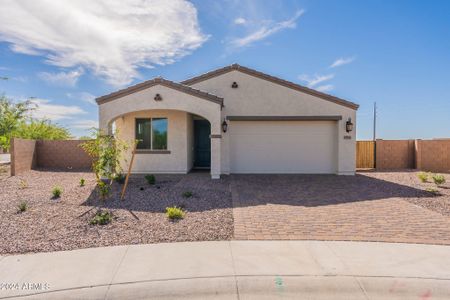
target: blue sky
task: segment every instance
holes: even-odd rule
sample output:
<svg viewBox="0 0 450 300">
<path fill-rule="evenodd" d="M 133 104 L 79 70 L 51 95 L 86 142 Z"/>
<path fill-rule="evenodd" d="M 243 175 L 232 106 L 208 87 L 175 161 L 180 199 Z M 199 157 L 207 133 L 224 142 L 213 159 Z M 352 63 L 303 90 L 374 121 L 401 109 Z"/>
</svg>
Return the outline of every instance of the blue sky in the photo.
<svg viewBox="0 0 450 300">
<path fill-rule="evenodd" d="M 40 108 L 35 117 L 46 117 L 69 128 L 75 136 L 87 135 L 87 129 L 97 124 L 97 109 L 93 98 L 156 76 L 179 81 L 234 62 L 359 103 L 357 139 L 370 139 L 372 135 L 372 109 L 374 100 L 378 105 L 378 138 L 390 139 L 450 137 L 450 1 L 262 1 L 174 1 L 158 0 L 138 1 L 100 0 L 96 2 L 85 0 L 66 1 L 34 0 L 4 0 L 0 5 L 0 76 L 7 76 L 9 80 L 0 80 L 0 91 L 17 100 L 34 97 Z"/>
</svg>

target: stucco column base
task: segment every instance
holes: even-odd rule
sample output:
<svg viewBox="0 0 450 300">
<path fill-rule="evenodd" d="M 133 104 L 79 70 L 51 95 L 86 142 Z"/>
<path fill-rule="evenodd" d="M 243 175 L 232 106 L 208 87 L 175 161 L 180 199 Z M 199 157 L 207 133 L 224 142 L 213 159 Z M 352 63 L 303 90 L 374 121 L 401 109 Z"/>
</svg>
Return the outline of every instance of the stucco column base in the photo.
<svg viewBox="0 0 450 300">
<path fill-rule="evenodd" d="M 355 172 L 353 171 L 341 171 L 337 173 L 337 175 L 341 175 L 354 176 L 355 174 Z"/>
<path fill-rule="evenodd" d="M 214 179 L 220 179 L 221 171 L 221 141 L 220 134 L 211 134 L 211 178 Z"/>
</svg>

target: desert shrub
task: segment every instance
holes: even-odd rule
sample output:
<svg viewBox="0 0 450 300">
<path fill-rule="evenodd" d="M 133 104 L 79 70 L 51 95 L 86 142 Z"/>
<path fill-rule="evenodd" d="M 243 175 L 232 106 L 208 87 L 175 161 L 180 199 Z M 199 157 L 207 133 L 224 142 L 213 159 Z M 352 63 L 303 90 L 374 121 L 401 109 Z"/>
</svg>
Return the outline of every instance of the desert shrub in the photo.
<svg viewBox="0 0 450 300">
<path fill-rule="evenodd" d="M 25 212 L 28 208 L 28 203 L 26 201 L 22 201 L 18 206 L 18 212 L 20 213 Z"/>
<path fill-rule="evenodd" d="M 116 175 L 114 179 L 117 183 L 122 184 L 124 184 L 126 178 L 124 174 L 120 173 L 116 174 Z"/>
<path fill-rule="evenodd" d="M 79 184 L 81 187 L 85 186 L 85 179 L 83 178 L 81 178 L 79 182 Z"/>
<path fill-rule="evenodd" d="M 420 172 L 417 174 L 417 178 L 418 177 L 420 181 L 424 183 L 428 181 L 428 173 L 424 172 Z"/>
<path fill-rule="evenodd" d="M 23 180 L 20 180 L 19 184 L 19 188 L 21 189 L 25 189 L 29 186 L 28 185 L 27 181 Z"/>
<path fill-rule="evenodd" d="M 63 191 L 61 187 L 59 186 L 55 186 L 54 188 L 53 186 L 52 192 L 53 198 L 59 198 L 61 195 Z"/>
<path fill-rule="evenodd" d="M 89 223 L 92 225 L 106 225 L 110 223 L 114 218 L 112 212 L 108 211 L 103 211 L 99 210 L 99 212 L 98 210 L 92 219 L 91 219 Z"/>
<path fill-rule="evenodd" d="M 433 180 L 436 185 L 440 185 L 446 182 L 445 177 L 443 175 L 439 174 L 436 174 L 432 176 Z"/>
<path fill-rule="evenodd" d="M 104 182 L 103 181 L 99 181 L 97 185 L 99 190 L 99 193 L 102 199 L 106 199 L 109 196 L 110 192 L 110 186 Z"/>
<path fill-rule="evenodd" d="M 440 195 L 440 193 L 437 189 L 433 188 L 427 188 L 426 191 L 433 194 L 434 195 Z"/>
<path fill-rule="evenodd" d="M 145 178 L 148 183 L 148 184 L 152 185 L 155 184 L 156 180 L 155 176 L 151 174 L 147 174 L 146 176 L 145 174 Z"/>
<path fill-rule="evenodd" d="M 167 207 L 166 210 L 166 214 L 168 218 L 172 220 L 179 219 L 183 219 L 185 214 L 183 210 L 181 208 L 174 206 L 172 207 Z"/>
<path fill-rule="evenodd" d="M 189 198 L 193 196 L 193 193 L 190 191 L 187 191 L 183 192 L 182 196 L 185 198 Z"/>
</svg>

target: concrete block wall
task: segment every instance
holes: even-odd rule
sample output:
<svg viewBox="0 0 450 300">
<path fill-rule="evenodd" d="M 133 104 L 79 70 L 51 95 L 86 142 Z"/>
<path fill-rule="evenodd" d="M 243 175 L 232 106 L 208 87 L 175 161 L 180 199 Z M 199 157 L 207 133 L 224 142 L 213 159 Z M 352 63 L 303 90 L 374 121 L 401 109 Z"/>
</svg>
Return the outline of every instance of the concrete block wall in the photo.
<svg viewBox="0 0 450 300">
<path fill-rule="evenodd" d="M 11 176 L 17 175 L 24 172 L 31 170 L 37 166 L 36 142 L 37 141 L 33 140 L 14 138 L 11 141 L 10 151 L 11 155 Z"/>
<path fill-rule="evenodd" d="M 30 140 L 15 138 L 13 138 L 11 142 L 11 175 L 13 176 L 37 168 L 46 168 L 70 171 L 73 170 L 87 170 L 91 168 L 92 160 L 79 145 L 86 141 L 80 140 Z"/>
<path fill-rule="evenodd" d="M 86 141 L 80 140 L 39 140 L 36 142 L 37 156 L 37 167 L 42 168 L 49 168 L 65 170 L 80 170 L 89 169 L 91 166 L 92 160 L 80 146 L 80 145 Z"/>
<path fill-rule="evenodd" d="M 421 170 L 435 172 L 441 172 L 450 173 L 450 139 L 438 139 L 434 140 L 416 140 L 416 167 Z"/>
<path fill-rule="evenodd" d="M 415 168 L 415 140 L 386 140 L 378 139 L 376 142 L 376 169 L 411 169 Z"/>
</svg>

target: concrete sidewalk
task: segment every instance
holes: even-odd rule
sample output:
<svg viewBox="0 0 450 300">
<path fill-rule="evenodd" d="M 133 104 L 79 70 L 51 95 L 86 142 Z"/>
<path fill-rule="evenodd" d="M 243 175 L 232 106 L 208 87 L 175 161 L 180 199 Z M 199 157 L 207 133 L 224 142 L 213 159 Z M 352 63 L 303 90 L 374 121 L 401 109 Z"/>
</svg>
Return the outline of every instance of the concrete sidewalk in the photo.
<svg viewBox="0 0 450 300">
<path fill-rule="evenodd" d="M 53 299 L 210 299 L 287 299 L 450 299 L 450 246 L 354 242 L 286 241 L 223 241 L 122 246 L 59 252 L 0 257 L 0 298 Z"/>
</svg>

